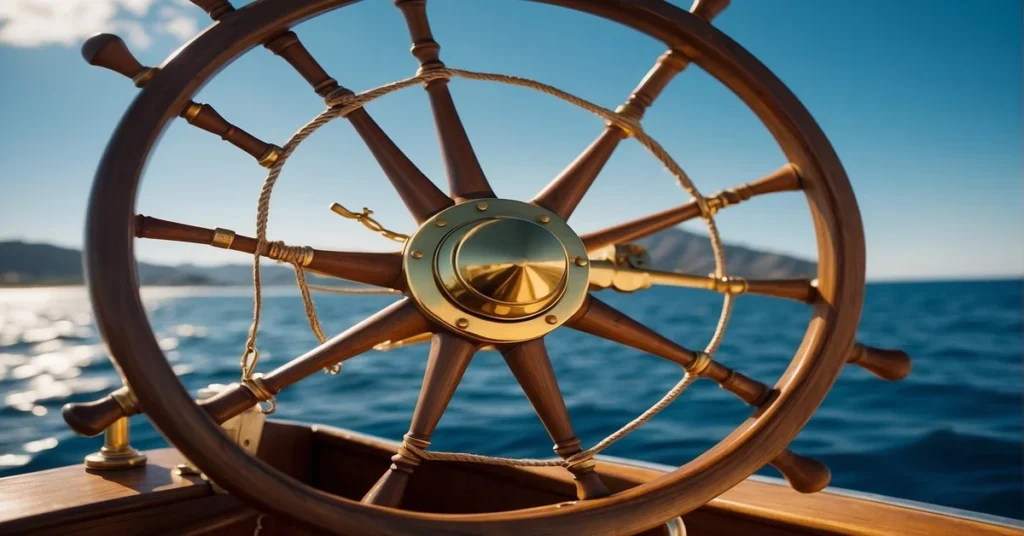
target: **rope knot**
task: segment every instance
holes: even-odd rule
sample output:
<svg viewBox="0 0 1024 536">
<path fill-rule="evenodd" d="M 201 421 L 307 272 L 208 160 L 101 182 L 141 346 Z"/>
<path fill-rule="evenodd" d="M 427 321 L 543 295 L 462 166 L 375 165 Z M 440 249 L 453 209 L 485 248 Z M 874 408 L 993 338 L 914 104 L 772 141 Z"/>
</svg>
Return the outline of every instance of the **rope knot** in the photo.
<svg viewBox="0 0 1024 536">
<path fill-rule="evenodd" d="M 268 243 L 268 249 L 267 256 L 275 260 L 291 263 L 296 265 L 307 266 L 312 262 L 314 255 L 314 250 L 308 246 L 291 246 L 286 244 L 282 241 L 273 241 Z"/>
<path fill-rule="evenodd" d="M 339 86 L 327 94 L 324 98 L 326 103 L 329 108 L 336 108 L 343 107 L 355 100 L 355 93 L 351 90 L 343 86 Z"/>
<path fill-rule="evenodd" d="M 422 461 L 430 459 L 430 455 L 426 450 L 429 446 L 431 442 L 414 437 L 407 433 L 403 437 L 403 442 L 399 447 L 396 456 L 399 460 L 392 461 L 400 461 L 406 464 L 414 467 L 419 465 Z"/>
<path fill-rule="evenodd" d="M 596 464 L 594 457 L 597 453 L 592 450 L 586 450 L 568 457 L 563 460 L 565 468 L 574 474 L 586 471 L 594 468 Z"/>
<path fill-rule="evenodd" d="M 627 137 L 636 137 L 643 132 L 639 119 L 620 113 L 613 113 L 609 122 L 617 127 L 625 133 Z"/>
</svg>

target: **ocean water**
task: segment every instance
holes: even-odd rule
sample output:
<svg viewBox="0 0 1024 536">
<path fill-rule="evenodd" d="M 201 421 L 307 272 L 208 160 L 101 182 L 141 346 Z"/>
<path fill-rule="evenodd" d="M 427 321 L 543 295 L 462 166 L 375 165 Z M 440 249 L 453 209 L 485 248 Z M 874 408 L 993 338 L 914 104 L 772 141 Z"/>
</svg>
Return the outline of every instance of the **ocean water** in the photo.
<svg viewBox="0 0 1024 536">
<path fill-rule="evenodd" d="M 1022 481 L 1022 281 L 980 282 L 869 284 L 859 339 L 874 346 L 904 348 L 914 357 L 914 371 L 904 382 L 886 383 L 855 367 L 848 367 L 810 423 L 794 442 L 793 450 L 822 459 L 832 468 L 835 486 L 1017 518 L 1024 517 Z M 100 445 L 99 438 L 77 438 L 64 426 L 59 409 L 66 402 L 91 400 L 119 385 L 94 329 L 88 301 L 82 288 L 0 289 L 0 477 L 76 463 Z M 553 364 L 579 436 L 588 445 L 601 439 L 657 401 L 680 378 L 677 365 L 566 328 L 547 338 Z M 371 353 L 349 360 L 338 377 L 319 373 L 280 394 L 277 417 L 336 425 L 397 440 L 406 431 L 425 366 L 426 345 Z M 211 383 L 228 383 L 238 378 L 238 358 L 251 317 L 251 295 L 249 289 L 153 288 L 142 292 L 151 323 L 186 388 L 193 390 Z M 498 353 L 484 351 L 475 357 L 434 437 L 434 448 L 513 456 L 551 456 L 551 442 Z M 683 464 L 725 436 L 749 414 L 742 402 L 707 381 L 699 381 L 661 414 L 605 453 L 673 465 Z M 742 295 L 718 356 L 724 363 L 766 383 L 775 383 L 799 344 L 810 314 L 806 305 Z M 686 289 L 657 289 L 632 295 L 602 294 L 605 300 L 688 347 L 702 347 L 712 330 L 720 305 L 718 296 Z M 281 364 L 314 346 L 295 288 L 269 289 L 260 341 L 262 371 Z M 394 296 L 345 296 L 315 295 L 325 332 L 339 332 L 394 300 Z M 166 444 L 142 416 L 132 419 L 133 445 L 145 450 Z"/>
</svg>

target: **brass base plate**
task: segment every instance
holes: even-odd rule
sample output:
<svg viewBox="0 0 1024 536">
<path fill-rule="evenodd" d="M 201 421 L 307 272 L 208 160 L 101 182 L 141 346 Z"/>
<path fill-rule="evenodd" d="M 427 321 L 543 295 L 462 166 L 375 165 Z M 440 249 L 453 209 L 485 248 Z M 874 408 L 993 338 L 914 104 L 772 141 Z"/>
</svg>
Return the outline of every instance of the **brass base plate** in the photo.
<svg viewBox="0 0 1024 536">
<path fill-rule="evenodd" d="M 586 249 L 577 234 L 556 214 L 539 206 L 507 199 L 468 200 L 444 210 L 423 223 L 414 235 L 407 241 L 402 256 L 410 294 L 424 312 L 453 331 L 463 333 L 478 340 L 495 343 L 524 341 L 538 338 L 556 329 L 577 312 L 585 300 L 589 284 L 589 265 L 585 262 L 576 263 L 576 259 L 587 259 Z M 532 317 L 503 319 L 473 311 L 455 302 L 445 290 L 436 266 L 447 261 L 438 256 L 451 254 L 450 237 L 464 235 L 466 226 L 475 225 L 496 219 L 516 219 L 540 225 L 555 237 L 564 251 L 567 265 L 563 290 L 555 302 L 544 310 Z"/>
<path fill-rule="evenodd" d="M 124 469 L 143 466 L 146 462 L 147 458 L 145 454 L 133 448 L 130 447 L 120 451 L 111 451 L 104 449 L 98 452 L 87 455 L 84 460 L 85 468 L 96 470 L 109 470 Z"/>
</svg>

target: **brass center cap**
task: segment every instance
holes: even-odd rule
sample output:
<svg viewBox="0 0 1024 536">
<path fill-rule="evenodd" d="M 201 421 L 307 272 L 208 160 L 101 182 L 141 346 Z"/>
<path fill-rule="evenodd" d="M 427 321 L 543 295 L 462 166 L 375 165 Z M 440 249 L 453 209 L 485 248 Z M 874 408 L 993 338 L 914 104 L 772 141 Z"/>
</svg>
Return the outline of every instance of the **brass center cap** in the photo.
<svg viewBox="0 0 1024 536">
<path fill-rule="evenodd" d="M 479 294 L 494 301 L 508 304 L 525 305 L 547 301 L 561 289 L 567 269 L 567 262 L 564 249 L 555 236 L 537 224 L 519 219 L 497 219 L 482 223 L 470 231 L 456 248 L 455 263 L 461 282 Z"/>
<path fill-rule="evenodd" d="M 529 340 L 544 336 L 571 318 L 585 302 L 589 284 L 589 263 L 571 262 L 577 258 L 587 259 L 587 251 L 581 240 L 561 218 L 542 207 L 513 200 L 492 198 L 484 202 L 464 202 L 445 209 L 424 222 L 409 239 L 403 252 L 403 263 L 410 296 L 427 315 L 448 328 L 476 340 L 500 343 Z"/>
<path fill-rule="evenodd" d="M 455 303 L 469 312 L 504 320 L 521 319 L 539 314 L 554 304 L 564 291 L 568 264 L 565 250 L 560 241 L 544 227 L 523 219 L 498 217 L 483 219 L 471 223 L 451 233 L 444 241 L 435 260 L 443 289 Z"/>
</svg>

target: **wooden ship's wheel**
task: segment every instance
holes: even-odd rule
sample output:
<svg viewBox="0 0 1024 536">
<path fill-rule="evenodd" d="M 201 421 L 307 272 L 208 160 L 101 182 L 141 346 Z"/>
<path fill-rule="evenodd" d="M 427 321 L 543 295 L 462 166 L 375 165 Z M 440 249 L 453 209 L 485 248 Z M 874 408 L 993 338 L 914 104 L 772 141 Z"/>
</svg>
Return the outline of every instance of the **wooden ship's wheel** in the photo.
<svg viewBox="0 0 1024 536">
<path fill-rule="evenodd" d="M 827 486 L 830 471 L 821 463 L 786 449 L 817 408 L 846 363 L 855 363 L 886 379 L 899 379 L 910 371 L 906 354 L 854 344 L 864 291 L 864 238 L 858 207 L 843 168 L 824 134 L 794 95 L 748 52 L 709 24 L 728 0 L 697 0 L 689 13 L 661 0 L 542 0 L 547 3 L 618 22 L 665 43 L 668 49 L 622 106 L 612 112 L 535 81 L 448 69 L 428 24 L 425 0 L 395 0 L 409 27 L 420 71 L 410 79 L 364 93 L 350 92 L 324 71 L 289 28 L 302 21 L 353 3 L 345 0 L 262 0 L 235 10 L 227 0 L 191 0 L 217 21 L 159 67 L 142 67 L 115 35 L 96 35 L 82 49 L 88 62 L 128 75 L 141 90 L 114 133 L 98 169 L 89 207 L 85 266 L 98 326 L 128 386 L 94 403 L 67 405 L 63 415 L 74 430 L 93 436 L 125 416 L 143 411 L 179 450 L 221 486 L 260 510 L 326 531 L 361 534 L 445 532 L 495 534 L 620 534 L 649 529 L 705 504 L 767 464 L 773 464 L 799 491 L 812 492 Z M 254 374 L 256 344 L 247 347 L 242 381 L 197 404 L 178 381 L 156 341 L 140 301 L 133 250 L 134 237 L 206 244 L 293 263 L 304 290 L 304 270 L 404 293 L 399 301 L 270 373 Z M 217 424 L 264 402 L 306 377 L 386 343 L 422 338 L 430 334 L 429 360 L 410 428 L 387 471 L 359 502 L 334 496 L 292 479 L 228 441 Z M 712 380 L 754 408 L 751 416 L 716 446 L 663 478 L 611 495 L 595 468 L 593 456 L 602 446 L 584 450 L 571 424 L 544 345 L 544 336 L 563 326 L 620 343 L 679 364 L 683 380 L 637 423 L 661 409 L 697 378 Z M 398 509 L 407 483 L 425 458 L 514 465 L 528 462 L 430 452 L 430 438 L 473 354 L 486 345 L 499 349 L 548 431 L 561 464 L 575 476 L 579 501 L 523 510 L 444 516 Z M 266 208 L 275 178 L 296 146 L 323 123 L 345 117 L 364 140 L 420 227 L 408 237 L 385 230 L 368 215 L 337 210 L 405 243 L 394 254 L 327 251 L 286 245 L 266 239 Z M 499 198 L 477 160 L 447 86 L 459 76 L 519 84 L 549 93 L 603 116 L 608 125 L 594 142 L 530 202 Z M 674 76 L 694 63 L 732 90 L 763 121 L 790 163 L 761 179 L 711 196 L 702 196 L 682 170 L 639 125 L 643 114 Z M 176 116 L 239 147 L 268 169 L 256 238 L 137 215 L 134 208 L 141 173 L 158 137 Z M 727 275 L 713 216 L 722 209 L 752 197 L 783 191 L 804 192 L 817 236 L 818 278 L 752 282 Z M 265 143 L 222 118 L 211 106 L 190 99 L 223 66 L 259 45 L 288 61 L 327 103 L 327 111 L 281 146 Z M 579 237 L 566 222 L 617 146 L 632 136 L 660 159 L 694 199 L 678 207 Z M 735 295 L 753 293 L 806 302 L 814 310 L 806 334 L 788 369 L 773 387 L 759 382 L 713 360 Z M 596 292 L 607 287 L 627 292 L 664 283 L 703 288 L 724 294 L 724 311 L 714 337 L 703 350 L 686 349 L 603 302 Z M 429 96 L 448 173 L 448 195 L 426 178 L 361 107 L 381 94 L 411 86 L 423 86 Z M 707 222 L 719 268 L 709 277 L 653 271 L 643 252 L 625 243 L 697 217 Z"/>
</svg>

